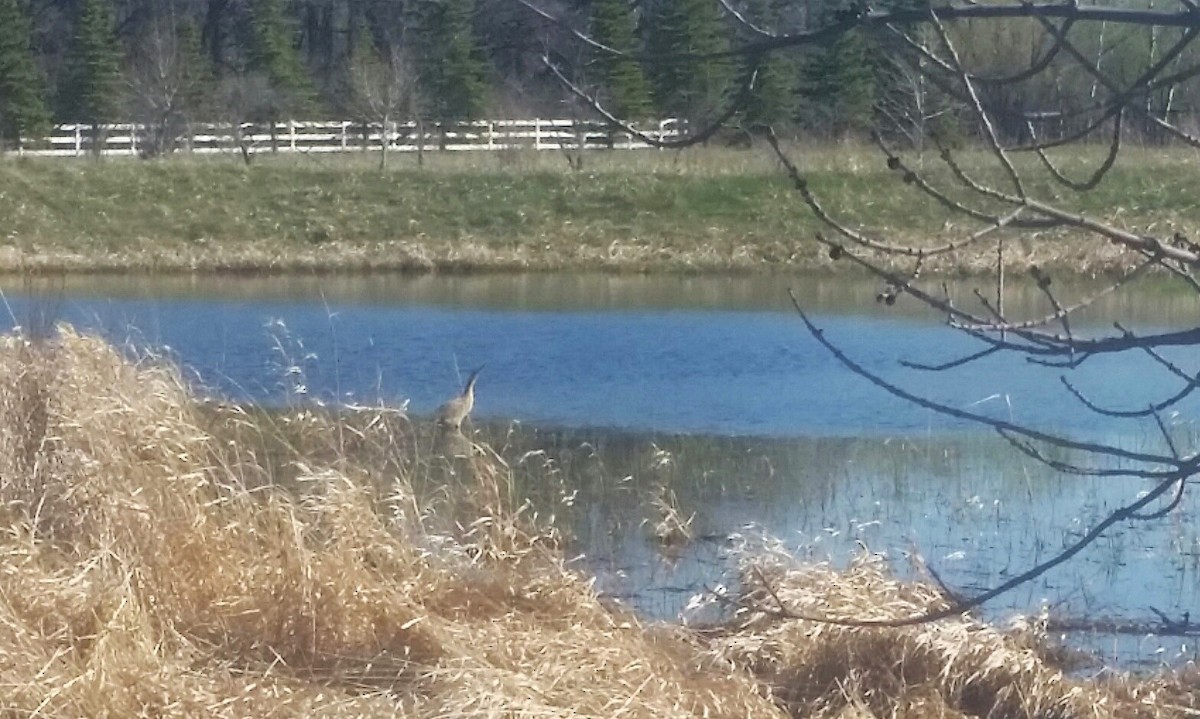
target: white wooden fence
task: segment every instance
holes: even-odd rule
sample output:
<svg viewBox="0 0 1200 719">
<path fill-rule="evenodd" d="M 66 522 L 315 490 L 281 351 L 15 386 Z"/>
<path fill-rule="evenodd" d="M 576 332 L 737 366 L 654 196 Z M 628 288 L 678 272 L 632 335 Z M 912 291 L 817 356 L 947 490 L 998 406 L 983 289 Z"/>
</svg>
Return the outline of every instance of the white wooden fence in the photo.
<svg viewBox="0 0 1200 719">
<path fill-rule="evenodd" d="M 644 149 L 652 147 L 641 139 L 594 121 L 563 119 L 532 119 L 528 120 L 494 120 L 447 124 L 426 123 L 421 134 L 414 123 L 390 123 L 386 129 L 381 124 L 346 121 L 290 121 L 275 123 L 247 123 L 240 125 L 204 123 L 177 128 L 165 142 L 155 138 L 163 134 L 157 127 L 132 124 L 102 125 L 99 135 L 102 155 L 138 155 L 163 151 L 201 154 L 255 152 L 286 152 L 331 153 L 379 150 L 386 137 L 392 152 L 441 151 L 488 151 L 522 149 L 542 150 L 573 149 Z M 17 151 L 22 156 L 79 156 L 93 154 L 93 126 L 80 124 L 57 125 L 52 134 Z M 641 125 L 646 134 L 657 139 L 670 139 L 679 136 L 682 122 L 672 119 Z"/>
</svg>

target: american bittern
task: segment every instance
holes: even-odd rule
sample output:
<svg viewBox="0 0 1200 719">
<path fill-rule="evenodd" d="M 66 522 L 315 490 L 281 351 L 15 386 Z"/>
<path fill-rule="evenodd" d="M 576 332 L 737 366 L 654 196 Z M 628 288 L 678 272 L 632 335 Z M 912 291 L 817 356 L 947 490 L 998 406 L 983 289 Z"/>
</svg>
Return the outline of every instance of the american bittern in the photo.
<svg viewBox="0 0 1200 719">
<path fill-rule="evenodd" d="M 460 429 L 463 421 L 468 417 L 474 406 L 474 388 L 478 374 L 482 370 L 482 366 L 471 373 L 461 394 L 450 400 L 440 407 L 437 413 L 437 423 L 445 428 Z"/>
</svg>

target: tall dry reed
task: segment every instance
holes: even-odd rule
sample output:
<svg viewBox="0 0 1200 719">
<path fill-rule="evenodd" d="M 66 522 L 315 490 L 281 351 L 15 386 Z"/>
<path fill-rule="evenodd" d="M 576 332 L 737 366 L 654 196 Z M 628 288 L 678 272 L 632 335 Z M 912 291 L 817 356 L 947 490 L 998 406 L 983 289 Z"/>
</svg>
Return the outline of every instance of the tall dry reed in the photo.
<svg viewBox="0 0 1200 719">
<path fill-rule="evenodd" d="M 401 421 L 384 413 L 345 424 L 305 413 L 271 420 L 239 408 L 201 409 L 170 366 L 131 362 L 102 341 L 65 331 L 38 345 L 12 335 L 0 342 L 0 496 L 3 500 L 0 579 L 0 716 L 103 716 L 770 716 L 778 713 L 750 677 L 708 658 L 702 644 L 679 633 L 649 631 L 630 615 L 605 609 L 587 581 L 567 572 L 541 533 L 526 526 L 508 494 L 508 467 L 485 452 L 456 467 L 418 456 Z M 460 503 L 460 521 L 436 524 L 412 487 L 418 471 L 454 480 Z M 369 477 L 353 460 L 358 453 L 395 474 Z"/>
<path fill-rule="evenodd" d="M 1112 680 L 1087 680 L 1070 676 L 1053 663 L 1039 618 L 1015 620 L 1012 628 L 1002 629 L 966 615 L 931 623 L 899 627 L 849 626 L 786 618 L 790 616 L 828 617 L 832 619 L 896 621 L 949 607 L 944 591 L 932 582 L 901 582 L 891 574 L 881 556 L 863 552 L 847 569 L 838 570 L 824 564 L 798 564 L 783 553 L 760 551 L 743 557 L 739 615 L 716 641 L 719 653 L 734 664 L 749 670 L 772 690 L 777 702 L 795 716 L 879 717 L 913 719 L 928 717 L 998 717 L 1072 719 L 1123 717 L 1192 716 L 1196 682 L 1186 672 L 1148 681 L 1113 674 Z M 1170 707 L 1146 699 L 1156 690 L 1177 698 Z"/>
</svg>

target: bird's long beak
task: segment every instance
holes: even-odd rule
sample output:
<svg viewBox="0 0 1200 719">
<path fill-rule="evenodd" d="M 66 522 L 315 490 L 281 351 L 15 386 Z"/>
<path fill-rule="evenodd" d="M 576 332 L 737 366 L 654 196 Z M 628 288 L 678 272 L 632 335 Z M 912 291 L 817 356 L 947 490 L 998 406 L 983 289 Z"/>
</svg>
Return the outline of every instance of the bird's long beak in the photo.
<svg viewBox="0 0 1200 719">
<path fill-rule="evenodd" d="M 474 385 L 478 376 L 482 370 L 486 366 L 486 362 L 484 365 L 481 365 L 470 374 L 467 381 L 465 385 L 465 391 L 469 391 Z"/>
</svg>

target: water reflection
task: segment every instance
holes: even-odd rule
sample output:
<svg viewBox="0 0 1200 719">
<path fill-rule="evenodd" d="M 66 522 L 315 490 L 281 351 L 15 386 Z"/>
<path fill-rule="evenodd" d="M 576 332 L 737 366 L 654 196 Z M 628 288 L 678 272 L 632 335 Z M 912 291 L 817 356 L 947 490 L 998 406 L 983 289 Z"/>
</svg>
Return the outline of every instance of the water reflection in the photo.
<svg viewBox="0 0 1200 719">
<path fill-rule="evenodd" d="M 316 305 L 397 305 L 520 311 L 705 310 L 746 310 L 792 312 L 787 292 L 792 289 L 808 309 L 836 314 L 873 312 L 882 316 L 931 318 L 919 304 L 904 298 L 888 309 L 875 302 L 882 285 L 865 277 L 822 275 L 660 275 L 561 273 L 449 275 L 412 275 L 380 273 L 337 275 L 175 275 L 155 276 L 129 275 L 0 276 L 0 289 L 13 296 L 38 296 L 47 306 L 60 308 L 77 298 L 153 301 L 195 300 L 266 303 L 302 303 Z M 1195 323 L 1200 316 L 1200 299 L 1192 292 L 1175 284 L 1142 282 L 1136 292 L 1122 291 L 1103 297 L 1080 321 L 1143 323 L 1170 326 Z M 1005 306 L 1015 314 L 1048 313 L 1052 310 L 1043 291 L 1019 278 L 1008 282 Z M 1056 292 L 1065 303 L 1106 287 L 1105 279 L 1055 278 Z M 962 307 L 979 307 L 972 291 L 988 287 L 987 279 L 962 279 L 950 282 L 951 294 Z"/>
</svg>

